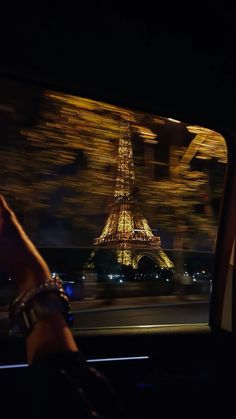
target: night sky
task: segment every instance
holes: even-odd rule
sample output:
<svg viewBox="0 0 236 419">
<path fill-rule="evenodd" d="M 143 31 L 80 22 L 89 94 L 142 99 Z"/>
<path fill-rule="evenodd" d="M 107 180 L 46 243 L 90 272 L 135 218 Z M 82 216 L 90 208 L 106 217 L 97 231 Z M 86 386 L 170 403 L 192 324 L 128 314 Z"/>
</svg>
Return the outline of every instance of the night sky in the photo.
<svg viewBox="0 0 236 419">
<path fill-rule="evenodd" d="M 234 113 L 232 106 L 235 100 L 235 65 L 234 61 L 235 27 L 235 12 L 230 4 L 214 1 L 189 3 L 185 2 L 167 2 L 149 1 L 138 3 L 123 1 L 115 2 L 94 0 L 87 2 L 64 2 L 60 5 L 56 2 L 6 2 L 1 6 L 0 23 L 1 54 L 0 65 L 0 73 L 29 79 L 81 95 L 114 102 L 118 104 L 149 110 L 167 116 L 174 112 L 178 118 L 184 120 L 187 111 L 189 118 L 198 116 L 209 124 L 218 120 L 223 114 L 228 123 L 232 122 Z"/>
</svg>

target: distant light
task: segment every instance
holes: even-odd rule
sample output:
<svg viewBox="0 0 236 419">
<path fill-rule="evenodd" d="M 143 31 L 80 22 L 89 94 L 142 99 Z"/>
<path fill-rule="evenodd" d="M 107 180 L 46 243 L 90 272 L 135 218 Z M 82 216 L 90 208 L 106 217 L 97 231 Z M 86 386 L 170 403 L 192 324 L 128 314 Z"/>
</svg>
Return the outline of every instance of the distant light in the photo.
<svg viewBox="0 0 236 419">
<path fill-rule="evenodd" d="M 169 278 L 166 278 L 166 281 L 169 282 L 170 281 Z"/>
<path fill-rule="evenodd" d="M 159 143 L 157 142 L 159 141 L 150 139 L 146 139 L 145 138 L 144 143 L 157 144 Z"/>
<path fill-rule="evenodd" d="M 82 276 L 83 281 L 85 278 L 85 276 Z"/>
<path fill-rule="evenodd" d="M 13 280 L 11 279 L 13 278 L 9 277 L 9 281 Z"/>
<path fill-rule="evenodd" d="M 69 285 L 68 284 L 65 288 L 65 291 L 66 293 L 69 297 L 72 296 L 73 292 L 73 288 Z"/>
<path fill-rule="evenodd" d="M 111 274 L 107 276 L 111 279 L 113 279 L 113 275 Z"/>
<path fill-rule="evenodd" d="M 150 141 L 156 139 L 157 135 L 158 134 L 156 134 L 149 129 L 147 128 L 141 127 L 141 130 L 139 127 L 139 130 L 141 137 L 145 138 L 144 142 L 148 142 L 150 139 Z"/>
<path fill-rule="evenodd" d="M 206 273 L 205 270 L 202 270 L 202 273 Z"/>
<path fill-rule="evenodd" d="M 212 157 L 211 156 L 203 155 L 198 154 L 197 156 L 196 154 L 196 158 L 199 159 L 206 160 L 210 160 Z"/>
<path fill-rule="evenodd" d="M 148 355 L 144 355 L 142 356 L 124 357 L 105 358 L 101 358 L 87 359 L 86 362 L 88 363 L 105 362 L 122 361 L 126 361 L 150 359 Z M 29 364 L 9 364 L 5 365 L 0 365 L 0 369 L 6 369 L 21 368 L 25 368 L 29 366 Z M 150 326 L 146 326 L 144 327 L 148 327 Z"/>
<path fill-rule="evenodd" d="M 28 364 L 11 364 L 7 365 L 2 365 L 1 364 L 0 369 L 6 369 L 21 368 L 28 367 Z"/>
<path fill-rule="evenodd" d="M 158 274 L 157 276 L 156 274 L 156 278 L 159 278 Z"/>
<path fill-rule="evenodd" d="M 122 283 L 123 283 L 123 280 L 120 279 L 119 282 Z"/>
<path fill-rule="evenodd" d="M 122 357 L 106 358 L 102 358 L 88 359 L 85 361 L 89 363 L 94 362 L 106 362 L 119 361 L 123 361 L 138 360 L 149 359 L 149 356 L 145 355 L 147 356 L 140 356 L 126 357 Z"/>
<path fill-rule="evenodd" d="M 12 106 L 5 104 L 0 104 L 0 111 L 2 111 L 8 113 L 14 113 L 15 111 L 15 110 Z"/>
<path fill-rule="evenodd" d="M 169 121 L 177 123 L 181 123 L 181 121 L 171 118 L 167 118 Z"/>
</svg>

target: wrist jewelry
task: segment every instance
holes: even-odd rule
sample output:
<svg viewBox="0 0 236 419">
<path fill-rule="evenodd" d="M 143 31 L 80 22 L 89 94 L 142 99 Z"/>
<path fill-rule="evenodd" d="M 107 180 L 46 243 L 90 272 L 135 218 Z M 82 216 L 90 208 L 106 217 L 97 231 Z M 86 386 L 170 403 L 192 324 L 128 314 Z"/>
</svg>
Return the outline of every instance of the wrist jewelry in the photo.
<svg viewBox="0 0 236 419">
<path fill-rule="evenodd" d="M 10 333 L 14 335 L 21 335 L 28 336 L 37 322 L 42 319 L 49 317 L 53 314 L 61 313 L 70 327 L 73 323 L 69 299 L 60 283 L 53 282 L 51 279 L 41 285 L 23 294 L 16 298 L 10 307 L 9 311 Z"/>
</svg>

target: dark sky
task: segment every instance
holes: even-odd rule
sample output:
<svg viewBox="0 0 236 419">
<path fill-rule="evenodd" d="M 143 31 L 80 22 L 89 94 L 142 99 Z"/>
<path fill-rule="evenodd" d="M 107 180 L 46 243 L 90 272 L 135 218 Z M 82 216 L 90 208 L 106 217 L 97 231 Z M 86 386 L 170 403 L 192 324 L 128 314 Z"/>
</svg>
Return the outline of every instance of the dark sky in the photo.
<svg viewBox="0 0 236 419">
<path fill-rule="evenodd" d="M 216 120 L 224 113 L 226 118 L 233 120 L 235 99 L 235 65 L 234 61 L 235 27 L 235 12 L 224 2 L 179 2 L 135 2 L 122 1 L 116 2 L 91 0 L 84 2 L 64 2 L 60 5 L 55 2 L 9 2 L 1 7 L 0 20 L 1 57 L 0 62 L 1 74 L 23 77 L 83 95 L 142 109 L 144 108 L 160 114 L 177 113 L 184 118 L 187 108 L 189 117 L 199 114 L 210 122 Z"/>
</svg>

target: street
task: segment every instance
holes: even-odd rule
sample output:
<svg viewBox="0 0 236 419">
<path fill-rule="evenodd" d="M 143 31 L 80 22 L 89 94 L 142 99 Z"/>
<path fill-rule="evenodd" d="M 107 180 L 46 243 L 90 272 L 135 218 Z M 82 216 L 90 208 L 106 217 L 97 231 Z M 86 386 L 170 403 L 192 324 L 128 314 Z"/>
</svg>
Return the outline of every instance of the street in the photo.
<svg viewBox="0 0 236 419">
<path fill-rule="evenodd" d="M 73 310 L 74 322 L 73 329 L 87 329 L 113 327 L 119 326 L 120 327 L 156 325 L 181 324 L 208 323 L 209 307 L 209 301 L 187 301 L 185 302 L 181 302 L 159 303 L 142 306 L 118 306 L 114 305 L 99 308 L 85 309 L 80 310 L 76 309 Z M 6 335 L 8 332 L 8 327 L 7 312 L 3 313 L 0 313 L 0 335 Z"/>
<path fill-rule="evenodd" d="M 207 323 L 209 314 L 209 303 L 205 301 L 201 302 L 196 301 L 194 302 L 170 303 L 166 304 L 158 304 L 149 306 L 131 307 L 110 307 L 88 310 L 77 310 L 73 312 L 74 316 L 74 329 L 79 329 L 103 327 L 126 326 L 162 325 L 188 323 Z"/>
</svg>

